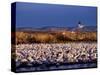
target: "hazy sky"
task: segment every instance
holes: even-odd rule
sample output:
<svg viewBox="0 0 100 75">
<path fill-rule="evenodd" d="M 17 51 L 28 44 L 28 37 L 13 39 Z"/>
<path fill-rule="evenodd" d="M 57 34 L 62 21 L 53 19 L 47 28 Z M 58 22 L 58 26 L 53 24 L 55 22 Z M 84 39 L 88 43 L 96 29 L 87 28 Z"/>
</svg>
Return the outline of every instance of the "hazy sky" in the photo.
<svg viewBox="0 0 100 75">
<path fill-rule="evenodd" d="M 36 27 L 34 28 L 49 26 L 54 26 L 69 27 L 77 26 L 78 21 L 80 21 L 83 23 L 81 24 L 93 26 L 97 25 L 97 21 L 96 23 L 97 17 L 97 8 L 95 7 L 90 7 L 76 6 L 62 5 L 46 4 L 30 3 L 18 3 L 20 2 L 16 3 L 16 26 L 19 27 Z"/>
</svg>

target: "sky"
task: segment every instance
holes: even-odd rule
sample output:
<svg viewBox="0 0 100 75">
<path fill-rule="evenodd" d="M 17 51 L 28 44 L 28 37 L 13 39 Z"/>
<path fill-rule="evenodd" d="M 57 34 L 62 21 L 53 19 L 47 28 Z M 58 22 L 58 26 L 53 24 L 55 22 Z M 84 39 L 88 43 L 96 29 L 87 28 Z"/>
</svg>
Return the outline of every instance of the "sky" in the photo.
<svg viewBox="0 0 100 75">
<path fill-rule="evenodd" d="M 96 26 L 97 24 L 97 9 L 96 7 L 78 6 L 67 5 L 51 4 L 45 4 L 33 3 L 17 2 L 16 5 L 16 27 L 27 27 L 38 28 L 50 26 L 63 27 L 73 27 L 77 26 L 79 21 L 84 25 L 89 26 Z"/>
</svg>

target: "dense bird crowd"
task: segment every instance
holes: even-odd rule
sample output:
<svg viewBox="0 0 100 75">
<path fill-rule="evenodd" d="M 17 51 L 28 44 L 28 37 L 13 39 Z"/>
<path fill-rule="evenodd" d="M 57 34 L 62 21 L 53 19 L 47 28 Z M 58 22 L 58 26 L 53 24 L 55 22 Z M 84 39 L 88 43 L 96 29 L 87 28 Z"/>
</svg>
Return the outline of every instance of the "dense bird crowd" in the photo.
<svg viewBox="0 0 100 75">
<path fill-rule="evenodd" d="M 21 63 L 25 62 L 30 63 L 32 62 L 33 63 L 37 63 L 41 64 L 46 63 L 64 63 L 77 62 L 84 61 L 82 62 L 96 60 L 97 58 L 97 44 L 94 42 L 95 43 L 91 42 L 93 43 L 79 42 L 75 42 L 77 43 L 69 42 L 71 43 L 67 43 L 53 44 L 42 44 L 44 43 L 36 44 L 20 44 L 16 45 L 16 50 L 15 55 L 16 53 L 16 57 L 15 61 L 18 62 L 23 62 Z"/>
</svg>

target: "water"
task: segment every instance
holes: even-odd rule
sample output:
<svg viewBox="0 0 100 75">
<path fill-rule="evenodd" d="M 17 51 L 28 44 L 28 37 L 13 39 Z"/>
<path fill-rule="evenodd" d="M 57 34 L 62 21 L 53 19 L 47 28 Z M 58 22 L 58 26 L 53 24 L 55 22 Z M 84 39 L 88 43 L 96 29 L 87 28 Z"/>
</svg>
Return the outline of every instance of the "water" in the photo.
<svg viewBox="0 0 100 75">
<path fill-rule="evenodd" d="M 91 68 L 96 68 L 97 67 L 97 63 L 95 62 L 88 62 L 86 63 L 77 63 L 71 64 L 67 64 L 55 65 L 57 64 L 49 65 L 45 65 L 41 64 L 41 65 L 34 66 L 34 64 L 32 65 L 27 65 L 27 67 L 24 63 L 24 65 L 20 65 L 20 66 L 16 68 L 16 72 L 25 72 L 38 71 L 45 71 L 58 70 L 65 70 L 74 69 L 78 69 Z M 21 68 L 21 66 L 22 66 L 22 67 Z M 49 66 L 49 67 L 48 68 L 48 66 Z"/>
</svg>

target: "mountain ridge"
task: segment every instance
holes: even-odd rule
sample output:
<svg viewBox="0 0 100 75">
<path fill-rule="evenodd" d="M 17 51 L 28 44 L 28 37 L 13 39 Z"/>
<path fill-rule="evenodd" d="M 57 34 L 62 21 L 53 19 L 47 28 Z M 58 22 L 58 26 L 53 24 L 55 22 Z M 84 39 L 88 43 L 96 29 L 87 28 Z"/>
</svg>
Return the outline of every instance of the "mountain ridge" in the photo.
<svg viewBox="0 0 100 75">
<path fill-rule="evenodd" d="M 87 32 L 97 32 L 97 26 L 84 26 L 83 28 L 75 27 L 62 27 L 50 26 L 46 26 L 44 27 L 39 28 L 25 27 L 20 27 L 16 28 L 16 31 L 74 31 Z"/>
</svg>

